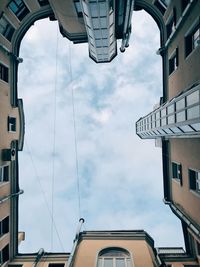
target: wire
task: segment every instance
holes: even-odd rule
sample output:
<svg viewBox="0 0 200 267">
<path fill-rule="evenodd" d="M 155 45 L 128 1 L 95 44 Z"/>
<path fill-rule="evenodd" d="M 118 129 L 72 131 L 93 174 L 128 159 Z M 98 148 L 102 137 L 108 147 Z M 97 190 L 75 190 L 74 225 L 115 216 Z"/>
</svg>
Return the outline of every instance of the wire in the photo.
<svg viewBox="0 0 200 267">
<path fill-rule="evenodd" d="M 35 174 L 35 176 L 38 182 L 41 192 L 42 193 L 45 204 L 46 204 L 49 215 L 52 220 L 57 236 L 62 250 L 63 250 L 63 252 L 65 251 L 60 236 L 58 232 L 58 230 L 56 226 L 55 221 L 53 217 L 49 206 L 48 203 L 46 195 L 43 189 L 41 181 L 38 174 L 37 169 L 34 162 L 32 154 L 30 147 L 27 142 L 27 140 L 25 140 L 25 142 L 29 156 L 30 156 L 31 161 Z"/>
<path fill-rule="evenodd" d="M 78 203 L 78 208 L 79 218 L 81 218 L 81 205 L 80 188 L 79 170 L 78 154 L 77 137 L 76 120 L 75 104 L 74 97 L 74 93 L 73 86 L 71 86 L 71 91 L 72 107 L 73 119 L 74 137 L 74 145 L 75 153 L 76 171 L 77 185 Z M 71 49 L 70 42 L 68 42 L 69 52 L 69 72 L 71 84 L 72 84 L 73 78 L 72 80 L 72 75 L 71 58 Z"/>
<path fill-rule="evenodd" d="M 55 171 L 55 156 L 56 138 L 56 124 L 57 106 L 57 82 L 58 64 L 58 28 L 57 26 L 56 39 L 56 52 L 55 69 L 55 73 L 54 92 L 54 107 L 53 126 L 53 143 L 52 152 L 53 150 L 52 157 L 52 186 L 51 190 L 52 194 L 52 200 L 51 205 L 52 213 L 51 232 L 51 252 L 53 249 L 53 227 L 54 209 L 54 189 Z"/>
</svg>

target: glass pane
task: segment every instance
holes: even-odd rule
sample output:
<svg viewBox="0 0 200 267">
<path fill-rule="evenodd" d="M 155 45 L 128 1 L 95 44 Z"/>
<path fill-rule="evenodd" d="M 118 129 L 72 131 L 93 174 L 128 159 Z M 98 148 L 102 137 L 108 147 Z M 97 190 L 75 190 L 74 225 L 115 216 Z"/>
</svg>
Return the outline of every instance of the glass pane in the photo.
<svg viewBox="0 0 200 267">
<path fill-rule="evenodd" d="M 123 259 L 116 258 L 116 267 L 126 267 L 125 264 L 125 259 L 121 258 Z"/>
<path fill-rule="evenodd" d="M 100 257 L 98 260 L 97 267 L 102 267 L 102 263 L 103 261 Z"/>
<path fill-rule="evenodd" d="M 183 126 L 179 126 L 179 128 L 180 128 L 185 132 L 193 132 L 194 131 L 189 125 L 185 125 Z"/>
<path fill-rule="evenodd" d="M 132 267 L 131 263 L 131 259 L 126 259 L 127 265 L 127 267 Z"/>
<path fill-rule="evenodd" d="M 97 13 L 98 8 L 97 10 L 97 5 L 94 3 L 90 3 L 91 16 L 94 17 L 98 17 L 98 11 Z M 82 2 L 84 2 L 83 0 Z"/>
<path fill-rule="evenodd" d="M 93 27 L 98 29 L 99 27 L 100 29 L 99 23 L 99 19 L 98 18 L 94 18 L 93 20 L 92 18 Z"/>
<path fill-rule="evenodd" d="M 191 125 L 196 131 L 200 131 L 200 123 L 194 123 L 196 124 L 191 124 Z"/>
<path fill-rule="evenodd" d="M 113 267 L 113 259 L 111 258 L 104 258 L 104 267 Z"/>
<path fill-rule="evenodd" d="M 185 111 L 183 111 L 176 114 L 176 121 L 178 122 L 185 121 Z"/>
<path fill-rule="evenodd" d="M 187 110 L 187 119 L 190 120 L 188 119 L 198 118 L 199 116 L 199 106 L 195 106 Z"/>
<path fill-rule="evenodd" d="M 197 103 L 199 100 L 199 91 L 196 91 L 186 97 L 187 106 Z"/>
<path fill-rule="evenodd" d="M 107 15 L 106 12 L 107 14 L 106 9 L 106 3 L 101 3 L 99 4 L 100 8 L 99 6 L 100 12 L 100 16 L 106 16 Z"/>
<path fill-rule="evenodd" d="M 174 104 L 171 104 L 173 105 L 168 106 L 167 111 L 168 109 L 168 114 L 175 112 L 174 111 Z"/>
<path fill-rule="evenodd" d="M 101 28 L 107 28 L 107 18 L 105 17 L 101 18 L 100 17 L 100 22 Z"/>
<path fill-rule="evenodd" d="M 161 114 L 162 118 L 164 116 L 166 116 L 166 108 L 165 108 L 161 110 Z"/>
<path fill-rule="evenodd" d="M 182 99 L 176 102 L 176 110 L 179 110 L 184 108 L 185 106 L 185 98 Z"/>
<path fill-rule="evenodd" d="M 168 124 L 170 124 L 174 123 L 174 115 L 170 116 L 168 116 Z"/>
<path fill-rule="evenodd" d="M 163 119 L 162 120 L 162 126 L 166 125 L 166 118 L 165 118 Z"/>
</svg>

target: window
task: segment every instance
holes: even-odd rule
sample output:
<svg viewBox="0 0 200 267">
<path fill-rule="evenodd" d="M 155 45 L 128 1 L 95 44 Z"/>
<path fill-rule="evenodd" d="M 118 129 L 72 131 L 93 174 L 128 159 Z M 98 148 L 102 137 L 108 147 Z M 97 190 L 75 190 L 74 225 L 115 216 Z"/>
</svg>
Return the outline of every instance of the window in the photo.
<svg viewBox="0 0 200 267">
<path fill-rule="evenodd" d="M 199 193 L 200 195 L 200 171 L 197 171 L 189 169 L 189 183 L 190 189 L 195 191 Z"/>
<path fill-rule="evenodd" d="M 8 81 L 9 77 L 8 79 L 9 74 L 8 67 L 7 67 L 0 63 L 0 79 L 8 83 Z"/>
<path fill-rule="evenodd" d="M 177 69 L 178 65 L 178 49 L 177 47 L 175 51 L 169 60 L 169 75 Z"/>
<path fill-rule="evenodd" d="M 182 186 L 182 168 L 181 164 L 180 164 L 173 162 L 172 163 L 172 178 L 179 180 Z"/>
<path fill-rule="evenodd" d="M 40 5 L 40 6 L 44 6 L 49 4 L 49 1 L 47 0 L 38 0 L 38 1 Z"/>
<path fill-rule="evenodd" d="M 167 7 L 164 2 L 160 0 L 156 0 L 154 3 L 154 4 L 160 11 L 164 16 L 164 14 L 165 12 Z"/>
<path fill-rule="evenodd" d="M 5 182 L 9 181 L 9 166 L 4 166 L 0 167 L 0 182 Z"/>
<path fill-rule="evenodd" d="M 120 248 L 106 248 L 108 249 L 103 249 L 99 254 L 98 256 L 97 267 L 130 267 L 132 266 L 129 252 L 124 249 Z"/>
<path fill-rule="evenodd" d="M 8 131 L 11 132 L 15 132 L 16 130 L 16 118 L 14 117 L 10 117 L 9 115 L 8 120 Z"/>
<path fill-rule="evenodd" d="M 200 22 L 198 22 L 196 26 L 194 26 L 192 30 L 185 36 L 185 55 L 186 57 L 195 49 L 200 45 Z"/>
<path fill-rule="evenodd" d="M 65 264 L 63 263 L 49 263 L 48 267 L 64 267 Z"/>
<path fill-rule="evenodd" d="M 184 11 L 188 4 L 189 4 L 190 0 L 183 0 L 181 1 L 182 7 L 182 13 Z"/>
<path fill-rule="evenodd" d="M 173 13 L 168 21 L 166 25 L 167 35 L 167 39 L 170 37 L 171 33 L 175 31 L 176 19 L 176 10 L 174 7 L 173 12 Z"/>
<path fill-rule="evenodd" d="M 83 17 L 83 15 L 80 1 L 78 0 L 74 0 L 74 3 L 75 7 L 78 17 Z"/>
<path fill-rule="evenodd" d="M 8 6 L 10 9 L 16 16 L 20 21 L 29 13 L 29 10 L 25 4 L 22 0 L 12 0 L 9 4 Z"/>
<path fill-rule="evenodd" d="M 6 245 L 0 252 L 0 265 L 2 265 L 9 260 L 9 245 Z"/>
<path fill-rule="evenodd" d="M 13 34 L 15 29 L 14 28 L 7 20 L 3 15 L 0 19 L 0 32 L 7 40 L 11 41 Z"/>
<path fill-rule="evenodd" d="M 9 216 L 8 216 L 1 221 L 0 222 L 0 237 L 5 234 L 9 232 Z"/>
</svg>

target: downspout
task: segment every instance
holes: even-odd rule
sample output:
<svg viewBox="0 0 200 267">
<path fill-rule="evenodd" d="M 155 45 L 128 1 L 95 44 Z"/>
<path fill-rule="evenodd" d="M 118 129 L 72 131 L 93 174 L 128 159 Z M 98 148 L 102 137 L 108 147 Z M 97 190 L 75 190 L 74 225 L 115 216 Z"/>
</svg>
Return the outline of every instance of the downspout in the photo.
<svg viewBox="0 0 200 267">
<path fill-rule="evenodd" d="M 24 191 L 22 190 L 20 190 L 16 193 L 14 193 L 4 197 L 0 199 L 0 204 L 3 203 L 8 200 L 14 197 L 19 196 L 19 195 L 24 193 Z"/>
<path fill-rule="evenodd" d="M 200 232 L 190 221 L 175 205 L 171 202 L 169 201 L 165 201 L 164 199 L 164 203 L 170 206 L 171 210 L 182 220 L 186 223 L 186 224 L 192 231 L 193 232 L 200 238 Z"/>
<path fill-rule="evenodd" d="M 125 19 L 123 33 L 122 43 L 120 49 L 121 52 L 124 52 L 126 47 L 130 46 L 129 45 L 130 36 L 131 32 L 131 21 L 133 9 L 134 0 L 128 0 L 127 3 L 126 11 L 125 15 Z"/>
<path fill-rule="evenodd" d="M 36 267 L 39 262 L 44 254 L 45 252 L 43 248 L 40 248 L 36 257 L 35 261 L 32 265 L 32 267 Z"/>
<path fill-rule="evenodd" d="M 78 244 L 80 231 L 83 223 L 84 223 L 84 219 L 82 218 L 80 218 L 75 237 L 73 246 L 72 250 L 70 254 L 70 256 L 67 263 L 67 267 L 71 267 L 74 259 L 74 257 L 77 247 Z"/>
</svg>

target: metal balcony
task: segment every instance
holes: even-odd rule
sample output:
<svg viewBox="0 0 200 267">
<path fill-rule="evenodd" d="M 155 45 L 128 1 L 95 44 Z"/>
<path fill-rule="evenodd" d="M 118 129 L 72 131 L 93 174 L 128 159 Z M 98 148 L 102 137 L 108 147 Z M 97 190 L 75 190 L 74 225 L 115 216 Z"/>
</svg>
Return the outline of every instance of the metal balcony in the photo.
<svg viewBox="0 0 200 267">
<path fill-rule="evenodd" d="M 137 135 L 143 139 L 152 139 L 160 137 L 200 137 L 200 82 L 194 86 L 186 91 L 184 91 L 180 94 L 171 100 L 167 102 L 155 110 L 144 117 L 139 119 L 136 123 L 136 131 Z"/>
<path fill-rule="evenodd" d="M 115 32 L 115 18 L 114 5 L 114 1 L 104 0 L 99 1 L 89 0 L 81 0 L 81 3 L 83 12 L 83 16 L 88 37 L 89 49 L 89 54 L 91 58 L 97 62 L 108 62 L 112 60 L 117 54 L 117 46 Z"/>
</svg>

